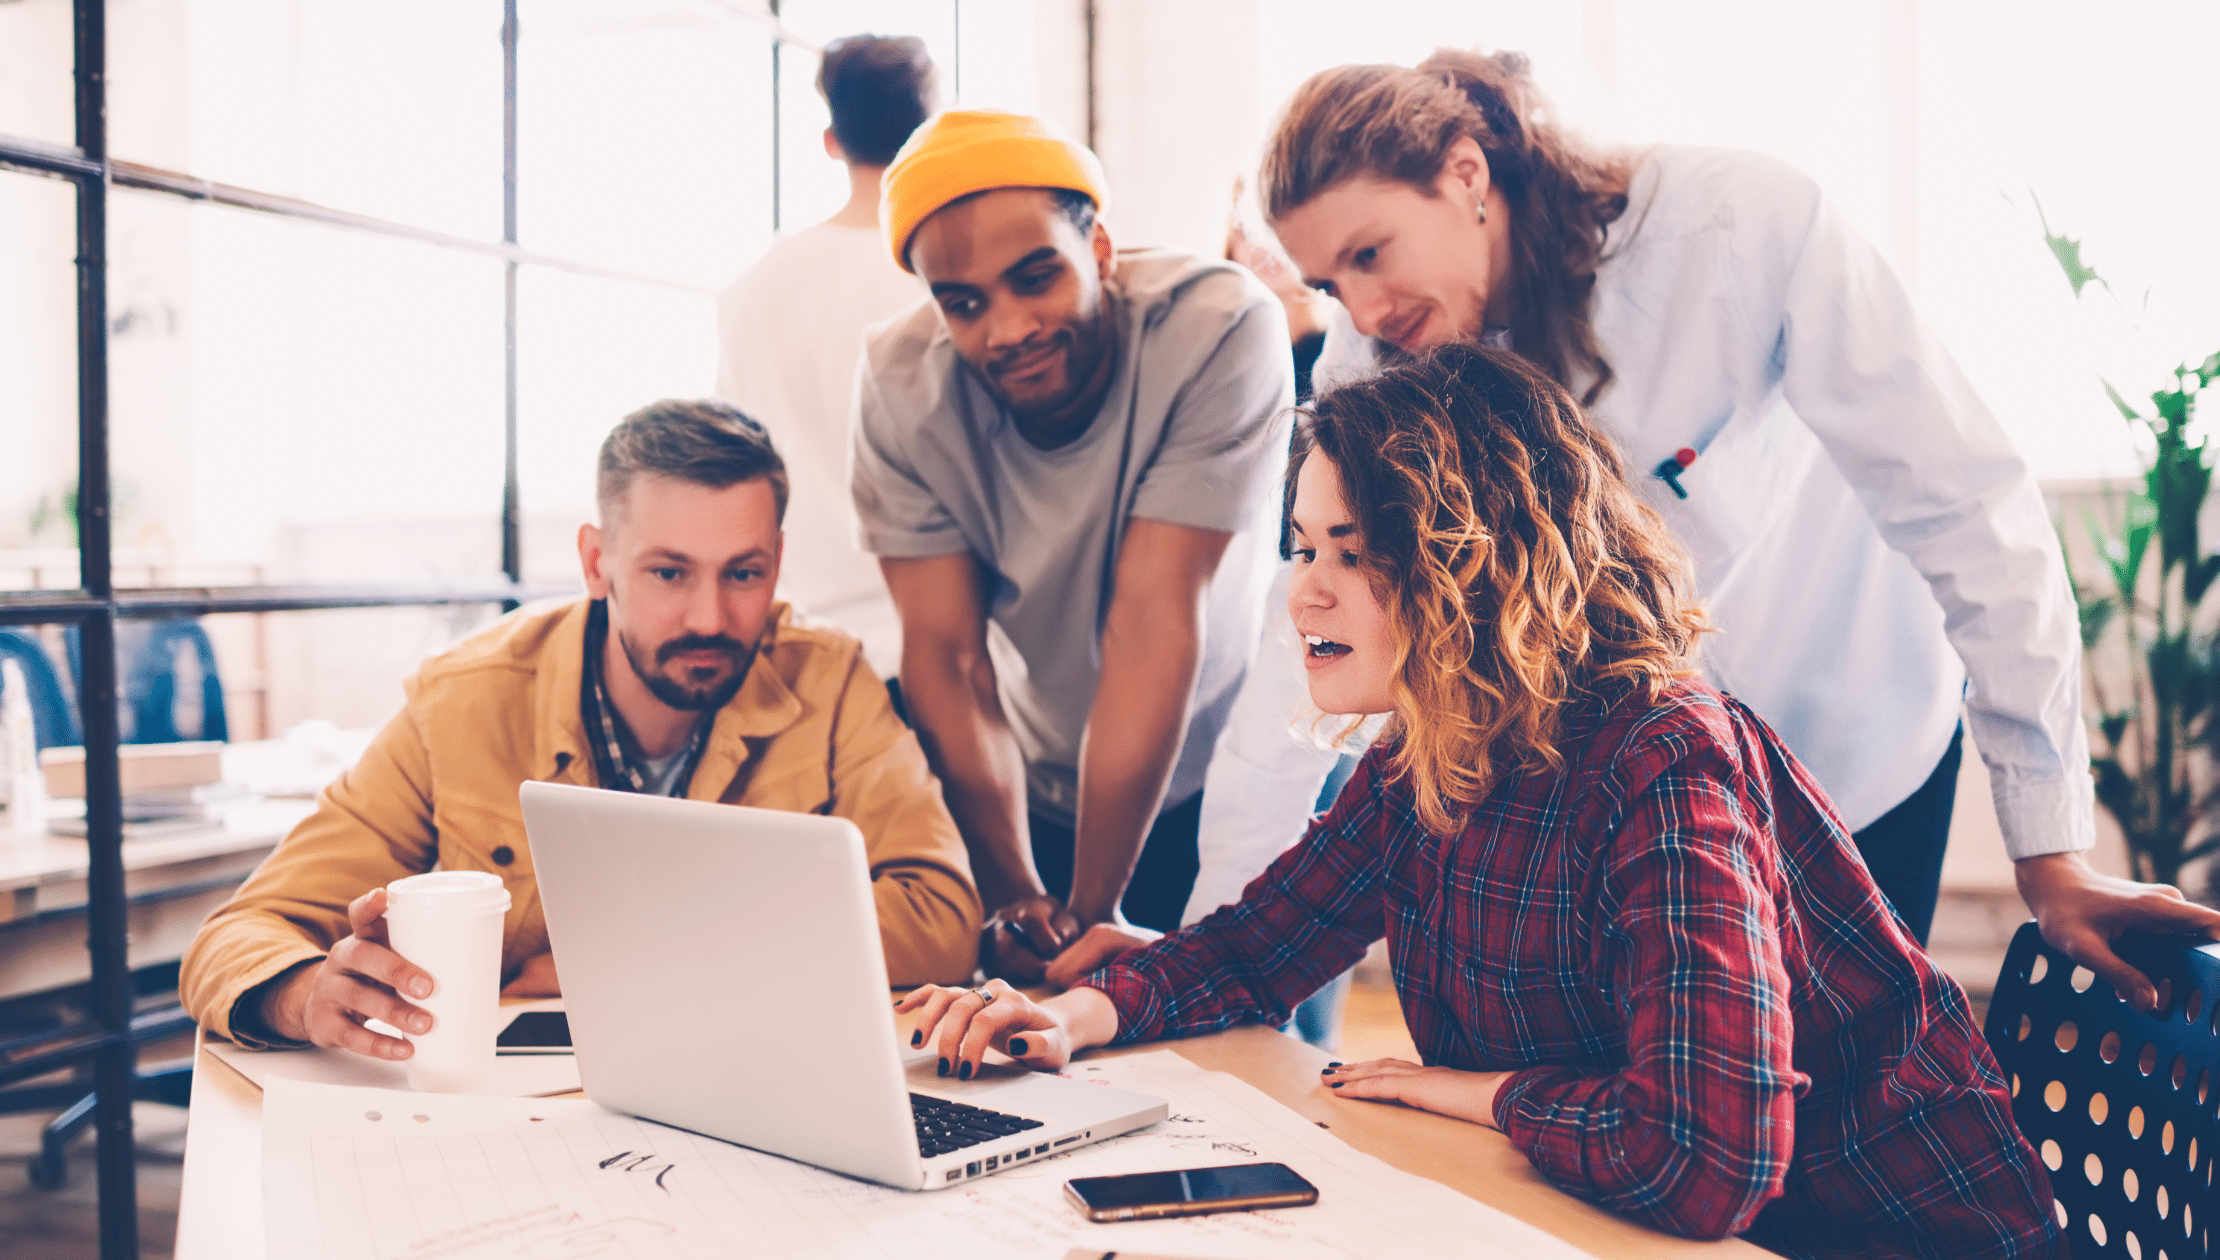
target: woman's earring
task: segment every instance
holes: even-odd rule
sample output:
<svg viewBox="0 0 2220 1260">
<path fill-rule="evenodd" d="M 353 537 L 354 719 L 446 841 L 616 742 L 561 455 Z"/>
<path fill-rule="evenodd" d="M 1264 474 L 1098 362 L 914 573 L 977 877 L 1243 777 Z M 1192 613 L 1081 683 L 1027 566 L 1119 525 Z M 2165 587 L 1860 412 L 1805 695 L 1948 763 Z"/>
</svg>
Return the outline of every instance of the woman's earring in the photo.
<svg viewBox="0 0 2220 1260">
<path fill-rule="evenodd" d="M 1487 210 L 1484 203 L 1476 204 L 1476 215 L 1478 223 L 1485 224 L 1488 220 Z"/>
</svg>

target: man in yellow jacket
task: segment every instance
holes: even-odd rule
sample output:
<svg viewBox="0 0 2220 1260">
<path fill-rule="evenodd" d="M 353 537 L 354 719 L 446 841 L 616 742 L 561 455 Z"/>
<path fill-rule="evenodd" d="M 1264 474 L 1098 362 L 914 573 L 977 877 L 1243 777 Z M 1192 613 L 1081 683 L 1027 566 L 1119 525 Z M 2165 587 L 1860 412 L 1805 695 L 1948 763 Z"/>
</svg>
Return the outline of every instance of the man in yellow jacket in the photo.
<svg viewBox="0 0 2220 1260">
<path fill-rule="evenodd" d="M 503 976 L 510 994 L 545 995 L 559 991 L 517 794 L 528 779 L 847 817 L 864 833 L 889 977 L 895 985 L 964 981 L 974 969 L 982 915 L 964 847 L 921 751 L 849 635 L 799 622 L 775 599 L 787 487 L 783 463 L 760 426 L 726 403 L 663 401 L 626 417 L 601 448 L 597 490 L 600 524 L 581 526 L 579 541 L 588 597 L 521 609 L 424 665 L 406 684 L 405 706 L 237 894 L 205 923 L 184 960 L 180 986 L 186 1007 L 205 1026 L 250 1046 L 312 1043 L 405 1060 L 410 1045 L 362 1026 L 373 1017 L 409 1033 L 429 1027 L 429 1015 L 405 1000 L 429 992 L 428 977 L 388 948 L 383 921 L 386 883 L 431 869 L 492 871 L 512 894 L 504 934 Z M 778 959 L 692 959 L 745 974 L 775 967 Z"/>
</svg>

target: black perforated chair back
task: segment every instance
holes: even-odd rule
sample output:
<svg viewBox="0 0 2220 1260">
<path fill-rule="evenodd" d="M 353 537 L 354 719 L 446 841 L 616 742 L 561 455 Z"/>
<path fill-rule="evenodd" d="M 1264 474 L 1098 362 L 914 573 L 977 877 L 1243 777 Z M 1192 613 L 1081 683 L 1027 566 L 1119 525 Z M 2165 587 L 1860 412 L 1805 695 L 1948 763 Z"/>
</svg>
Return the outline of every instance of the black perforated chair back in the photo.
<svg viewBox="0 0 2220 1260">
<path fill-rule="evenodd" d="M 1987 1016 L 1986 1036 L 2011 1086 L 2015 1119 L 2048 1168 L 2057 1210 L 2078 1258 L 2180 1259 L 2209 1256 L 2216 1140 L 2220 1135 L 2220 957 L 2180 942 L 2130 936 L 2114 948 L 2158 984 L 2162 1008 L 2154 1015 L 2132 1009 L 2105 984 L 2045 943 L 2032 922 L 2019 929 L 2010 947 Z"/>
</svg>

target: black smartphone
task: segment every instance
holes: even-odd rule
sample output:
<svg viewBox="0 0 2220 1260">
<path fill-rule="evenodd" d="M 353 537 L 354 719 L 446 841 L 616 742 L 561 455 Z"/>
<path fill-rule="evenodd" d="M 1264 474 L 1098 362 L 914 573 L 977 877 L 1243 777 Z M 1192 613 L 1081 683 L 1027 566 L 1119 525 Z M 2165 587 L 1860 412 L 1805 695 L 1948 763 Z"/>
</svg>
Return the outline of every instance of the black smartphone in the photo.
<svg viewBox="0 0 2220 1260">
<path fill-rule="evenodd" d="M 1318 1201 L 1318 1188 L 1284 1164 L 1276 1162 L 1077 1179 L 1066 1182 L 1066 1192 L 1092 1222 L 1105 1222 L 1308 1205 Z"/>
<path fill-rule="evenodd" d="M 566 1013 L 559 1011 L 530 1011 L 519 1015 L 497 1035 L 496 1052 L 524 1053 L 569 1051 L 573 1048 Z"/>
</svg>

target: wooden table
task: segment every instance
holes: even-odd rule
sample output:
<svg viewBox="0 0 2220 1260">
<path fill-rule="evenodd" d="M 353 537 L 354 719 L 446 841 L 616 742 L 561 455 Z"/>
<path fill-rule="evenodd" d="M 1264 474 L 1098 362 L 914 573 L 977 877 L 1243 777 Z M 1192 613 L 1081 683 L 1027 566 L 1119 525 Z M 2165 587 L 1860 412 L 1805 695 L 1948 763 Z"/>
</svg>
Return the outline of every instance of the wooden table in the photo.
<svg viewBox="0 0 2220 1260">
<path fill-rule="evenodd" d="M 1407 1171 L 1425 1176 L 1549 1232 L 1605 1260 L 1623 1257 L 1767 1257 L 1768 1253 L 1738 1240 L 1706 1243 L 1668 1237 L 1567 1195 L 1547 1185 L 1501 1134 L 1472 1124 L 1389 1105 L 1356 1102 L 1335 1097 L 1318 1080 L 1327 1056 L 1295 1039 L 1256 1025 L 1206 1037 L 1095 1053 L 1111 1055 L 1158 1048 L 1173 1048 L 1203 1068 L 1234 1074 L 1312 1121 L 1320 1122 L 1354 1147 Z M 176 1236 L 175 1260 L 264 1260 L 265 1252 L 260 1133 L 260 1091 L 203 1047 L 197 1057 Z"/>
</svg>

